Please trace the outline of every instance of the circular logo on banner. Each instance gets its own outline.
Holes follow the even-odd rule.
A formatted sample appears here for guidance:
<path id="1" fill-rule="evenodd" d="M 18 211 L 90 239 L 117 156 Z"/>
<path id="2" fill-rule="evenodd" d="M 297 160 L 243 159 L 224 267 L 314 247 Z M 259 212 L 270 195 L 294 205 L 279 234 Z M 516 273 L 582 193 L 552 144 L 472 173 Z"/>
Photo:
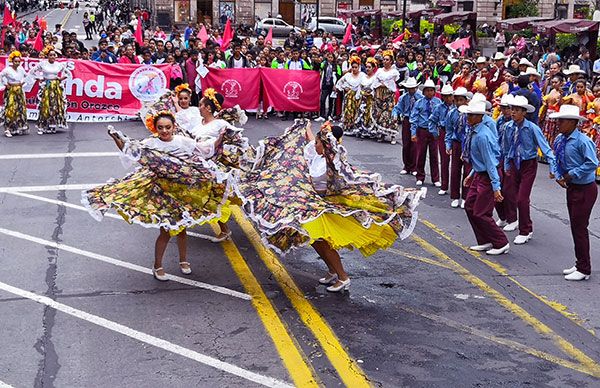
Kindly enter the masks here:
<path id="1" fill-rule="evenodd" d="M 283 88 L 283 91 L 286 95 L 289 100 L 295 100 L 300 99 L 301 94 L 303 93 L 303 89 L 302 87 L 298 82 L 294 81 L 290 81 L 285 84 Z"/>
<path id="2" fill-rule="evenodd" d="M 151 66 L 144 66 L 135 70 L 131 75 L 129 79 L 129 88 L 133 95 L 139 100 L 143 102 L 157 101 L 167 87 L 167 80 L 165 74 L 160 70 Z"/>
<path id="3" fill-rule="evenodd" d="M 236 80 L 232 79 L 227 79 L 222 83 L 221 88 L 223 92 L 225 97 L 230 98 L 238 98 L 242 91 L 242 87 L 240 83 Z"/>

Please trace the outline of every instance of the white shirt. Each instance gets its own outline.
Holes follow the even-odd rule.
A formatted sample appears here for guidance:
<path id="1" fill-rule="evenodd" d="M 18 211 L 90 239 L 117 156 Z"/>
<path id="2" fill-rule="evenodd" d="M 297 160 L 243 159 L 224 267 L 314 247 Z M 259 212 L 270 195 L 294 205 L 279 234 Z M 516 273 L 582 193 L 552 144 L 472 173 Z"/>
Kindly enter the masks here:
<path id="1" fill-rule="evenodd" d="M 384 68 L 379 68 L 375 74 L 375 79 L 372 86 L 374 90 L 380 86 L 384 86 L 390 90 L 390 91 L 395 92 L 396 90 L 396 82 L 400 77 L 399 73 L 395 67 L 393 67 L 386 71 Z"/>
<path id="2" fill-rule="evenodd" d="M 240 59 L 235 59 L 235 56 L 233 59 L 233 68 L 243 68 L 243 59 L 240 55 Z"/>
<path id="3" fill-rule="evenodd" d="M 358 76 L 355 77 L 352 73 L 347 73 L 337 82 L 336 87 L 339 90 L 353 89 L 355 92 L 359 90 L 361 86 L 362 82 L 366 76 L 366 74 L 359 72 Z"/>
<path id="4" fill-rule="evenodd" d="M 191 132 L 192 128 L 202 121 L 202 119 L 200 114 L 199 107 L 191 106 L 186 109 L 182 109 L 175 114 L 176 122 L 183 130 L 187 132 Z"/>
<path id="5" fill-rule="evenodd" d="M 19 66 L 16 70 L 11 66 L 6 66 L 0 73 L 0 82 L 2 85 L 17 84 L 24 83 L 24 78 L 25 80 L 26 73 L 22 66 Z"/>
<path id="6" fill-rule="evenodd" d="M 62 62 L 55 62 L 51 64 L 46 59 L 38 64 L 32 71 L 34 71 L 38 79 L 51 80 L 58 79 L 61 72 L 67 72 L 66 63 Z"/>
<path id="7" fill-rule="evenodd" d="M 228 122 L 224 120 L 220 119 L 216 119 L 207 124 L 201 122 L 195 126 L 189 131 L 195 139 L 199 139 L 209 137 L 216 138 L 220 135 L 220 131 L 224 128 L 230 126 Z"/>
<path id="8" fill-rule="evenodd" d="M 152 137 L 144 139 L 141 143 L 145 146 L 180 157 L 190 156 L 193 154 L 197 144 L 195 140 L 181 135 L 174 135 L 172 140 L 168 142 L 163 141 L 157 137 Z"/>
<path id="9" fill-rule="evenodd" d="M 309 167 L 309 173 L 312 180 L 313 186 L 317 192 L 323 192 L 327 190 L 327 164 L 324 156 L 320 155 L 316 152 L 315 144 L 315 140 L 313 140 L 304 147 L 303 153 Z"/>

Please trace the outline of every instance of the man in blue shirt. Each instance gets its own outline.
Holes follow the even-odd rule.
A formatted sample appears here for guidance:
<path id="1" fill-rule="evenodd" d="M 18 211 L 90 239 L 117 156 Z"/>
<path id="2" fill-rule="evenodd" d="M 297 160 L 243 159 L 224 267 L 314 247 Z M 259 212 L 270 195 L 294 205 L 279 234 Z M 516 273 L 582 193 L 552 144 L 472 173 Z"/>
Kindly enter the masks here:
<path id="1" fill-rule="evenodd" d="M 596 170 L 599 164 L 595 144 L 590 139 L 577 129 L 578 121 L 587 119 L 579 115 L 579 107 L 572 105 L 562 105 L 559 112 L 550 115 L 550 118 L 558 120 L 558 130 L 560 134 L 554 142 L 554 149 L 557 160 L 557 170 L 555 176 L 557 182 L 561 187 L 566 188 L 567 205 L 570 221 L 571 230 L 575 248 L 576 265 L 563 271 L 566 280 L 576 281 L 589 279 L 591 272 L 591 265 L 589 235 L 588 226 L 591 213 L 598 195 L 598 190 L 595 180 Z"/>
<path id="2" fill-rule="evenodd" d="M 403 168 L 400 173 L 401 175 L 416 173 L 416 146 L 411 142 L 410 125 L 409 118 L 414 106 L 419 99 L 423 98 L 423 94 L 417 90 L 418 82 L 413 78 L 408 78 L 408 81 L 400 83 L 407 91 L 400 97 L 398 102 L 393 109 L 391 117 L 399 119 L 402 123 L 402 150 Z"/>
<path id="3" fill-rule="evenodd" d="M 464 179 L 464 185 L 469 187 L 465 207 L 466 214 L 474 232 L 478 244 L 469 248 L 475 251 L 485 251 L 490 255 L 498 255 L 507 253 L 510 247 L 507 237 L 493 219 L 494 203 L 503 201 L 499 171 L 499 164 L 500 150 L 497 142 L 497 138 L 490 127 L 483 122 L 483 117 L 486 113 L 486 106 L 484 101 L 474 101 L 459 108 L 460 112 L 466 114 L 468 123 L 471 128 L 465 140 L 465 146 L 463 152 L 463 158 L 473 166 L 469 175 Z"/>
<path id="4" fill-rule="evenodd" d="M 463 142 L 467 125 L 466 114 L 460 113 L 459 108 L 467 104 L 467 101 L 473 96 L 463 87 L 458 87 L 454 92 L 454 107 L 450 109 L 445 123 L 446 127 L 445 142 L 446 153 L 451 157 L 450 168 L 450 189 L 451 207 L 458 208 L 461 204 L 461 197 L 463 208 L 469 188 L 462 186 L 463 180 L 470 172 L 470 165 L 462 160 L 462 154 Z"/>
<path id="5" fill-rule="evenodd" d="M 501 202 L 497 202 L 495 207 L 499 218 L 497 225 L 502 228 L 510 224 L 514 226 L 515 230 L 518 225 L 517 218 L 517 211 L 516 206 L 512 207 L 506 205 L 510 202 L 506 198 L 506 182 L 504 170 L 504 158 L 508 148 L 507 138 L 505 135 L 507 126 L 509 125 L 512 120 L 512 110 L 510 106 L 514 97 L 510 94 L 505 94 L 500 101 L 501 116 L 496 120 L 496 125 L 498 136 L 498 143 L 500 150 L 500 167 L 502 174 L 501 180 L 502 182 L 502 193 L 505 198 L 505 200 Z"/>
<path id="6" fill-rule="evenodd" d="M 439 176 L 439 169 L 437 153 L 437 138 L 439 135 L 436 128 L 433 134 L 430 129 L 430 118 L 435 108 L 443 102 L 435 96 L 436 87 L 432 80 L 428 80 L 424 83 L 423 92 L 424 98 L 417 101 L 410 115 L 410 121 L 411 141 L 417 145 L 416 169 L 417 173 L 416 178 L 416 185 L 421 186 L 425 179 L 425 165 L 427 153 L 429 150 L 429 159 L 431 178 L 436 187 L 440 187 Z"/>
<path id="7" fill-rule="evenodd" d="M 449 173 L 450 157 L 446 151 L 445 142 L 445 138 L 446 132 L 445 128 L 446 124 L 446 119 L 450 110 L 453 106 L 453 95 L 454 91 L 450 85 L 444 85 L 440 93 L 443 103 L 438 105 L 434 110 L 430 118 L 429 131 L 436 134 L 438 151 L 441 164 L 441 188 L 438 193 L 440 195 L 446 195 L 449 187 Z"/>
<path id="8" fill-rule="evenodd" d="M 518 222 L 519 234 L 513 242 L 518 245 L 527 243 L 533 237 L 533 225 L 530 215 L 530 196 L 537 172 L 538 147 L 550 165 L 550 172 L 554 173 L 556 169 L 556 163 L 554 155 L 539 126 L 526 119 L 525 115 L 534 111 L 534 107 L 530 105 L 524 96 L 515 96 L 511 104 L 513 121 L 506 128 L 505 134 L 509 147 L 504 159 L 504 168 L 506 176 L 506 185 L 510 186 L 505 189 L 507 196 L 508 206 L 516 206 L 518 210 Z M 507 225 L 504 230 L 511 230 Z"/>

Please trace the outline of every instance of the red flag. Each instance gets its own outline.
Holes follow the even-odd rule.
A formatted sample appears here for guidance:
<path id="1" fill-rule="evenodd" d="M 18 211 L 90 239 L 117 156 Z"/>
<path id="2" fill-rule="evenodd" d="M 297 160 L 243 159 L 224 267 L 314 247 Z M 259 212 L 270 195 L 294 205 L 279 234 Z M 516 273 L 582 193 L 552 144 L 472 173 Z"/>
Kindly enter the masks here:
<path id="1" fill-rule="evenodd" d="M 198 34 L 197 33 L 197 38 L 200 39 L 203 44 L 206 44 L 209 38 L 207 31 L 204 25 L 202 25 L 202 26 Z"/>
<path id="2" fill-rule="evenodd" d="M 47 22 L 45 18 L 41 18 L 39 21 L 40 28 L 44 31 L 48 30 L 47 29 Z"/>
<path id="3" fill-rule="evenodd" d="M 401 34 L 392 41 L 394 43 L 402 42 L 404 40 L 405 34 L 406 33 L 403 33 Z"/>
<path id="4" fill-rule="evenodd" d="M 3 23 L 2 25 L 6 26 L 11 24 L 15 22 L 15 18 L 14 18 L 12 13 L 9 8 L 8 5 L 5 5 L 3 17 Z"/>
<path id="5" fill-rule="evenodd" d="M 140 47 L 143 46 L 144 41 L 143 40 L 143 31 L 142 22 L 141 18 L 138 18 L 138 24 L 137 24 L 134 36 L 136 41 Z"/>
<path id="6" fill-rule="evenodd" d="M 265 45 L 268 42 L 273 43 L 273 28 L 271 28 L 268 33 L 265 39 Z"/>
<path id="7" fill-rule="evenodd" d="M 458 39 L 453 42 L 454 43 L 447 44 L 447 46 L 457 51 L 463 51 L 466 49 L 470 48 L 470 37 L 465 37 L 467 38 Z"/>
<path id="8" fill-rule="evenodd" d="M 345 34 L 343 38 L 342 43 L 343 45 L 347 45 L 352 39 L 352 25 L 351 23 L 347 23 Z"/>
<path id="9" fill-rule="evenodd" d="M 44 46 L 44 44 L 42 36 L 43 31 L 40 29 L 36 37 L 33 45 L 33 49 L 39 52 L 40 52 L 43 50 Z"/>
<path id="10" fill-rule="evenodd" d="M 228 19 L 226 23 L 223 35 L 221 48 L 223 49 L 227 49 L 233 39 L 233 31 L 231 25 L 231 21 Z"/>

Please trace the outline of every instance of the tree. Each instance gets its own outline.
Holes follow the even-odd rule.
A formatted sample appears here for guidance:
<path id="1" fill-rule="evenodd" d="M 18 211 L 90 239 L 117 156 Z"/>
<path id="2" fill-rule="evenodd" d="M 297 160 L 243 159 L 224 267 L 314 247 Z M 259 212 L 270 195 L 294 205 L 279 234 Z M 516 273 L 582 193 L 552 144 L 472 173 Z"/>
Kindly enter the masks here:
<path id="1" fill-rule="evenodd" d="M 537 2 L 533 0 L 522 0 L 524 1 L 515 2 L 509 6 L 506 7 L 506 18 L 515 18 L 535 16 L 539 16 L 539 11 L 537 6 Z"/>

